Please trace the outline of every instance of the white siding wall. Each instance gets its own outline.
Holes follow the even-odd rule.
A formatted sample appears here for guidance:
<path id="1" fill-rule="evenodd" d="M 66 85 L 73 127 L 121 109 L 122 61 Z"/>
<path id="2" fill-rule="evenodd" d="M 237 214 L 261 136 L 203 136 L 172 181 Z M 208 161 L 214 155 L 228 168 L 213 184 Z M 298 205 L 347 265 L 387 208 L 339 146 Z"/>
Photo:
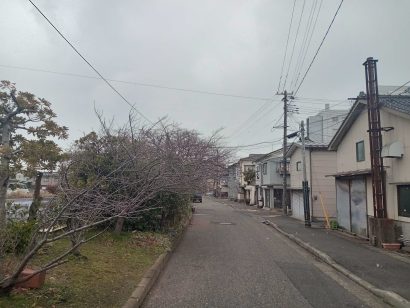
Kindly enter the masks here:
<path id="1" fill-rule="evenodd" d="M 297 171 L 297 163 L 298 161 L 302 162 L 302 150 L 301 148 L 297 148 L 292 155 L 290 159 L 290 188 L 293 189 L 301 189 L 302 187 L 303 176 L 302 165 L 300 171 Z M 309 180 L 310 176 L 310 165 L 308 157 L 309 153 L 307 149 L 306 152 L 306 157 L 307 155 L 306 163 L 307 177 Z"/>
<path id="2" fill-rule="evenodd" d="M 329 217 L 336 217 L 336 194 L 335 181 L 333 177 L 326 177 L 326 175 L 333 174 L 336 172 L 336 152 L 333 152 L 325 150 L 311 152 L 312 168 L 312 176 L 309 184 L 311 188 L 312 203 L 311 205 L 312 215 L 317 218 L 323 218 L 324 214 L 321 203 L 320 194 L 321 194 L 324 206 Z"/>
<path id="3" fill-rule="evenodd" d="M 381 123 L 383 127 L 392 126 L 394 130 L 387 132 L 383 132 L 383 145 L 398 141 L 402 142 L 404 146 L 404 154 L 403 158 L 385 158 L 384 163 L 387 172 L 386 181 L 386 199 L 387 203 L 388 217 L 397 220 L 405 222 L 410 222 L 410 218 L 402 217 L 398 217 L 397 183 L 410 184 L 410 117 L 381 109 Z M 353 124 L 340 144 L 337 151 L 337 172 L 351 171 L 365 169 L 370 169 L 371 165 L 370 161 L 369 140 L 367 131 L 368 127 L 367 110 L 365 109 Z M 364 139 L 365 149 L 365 161 L 361 162 L 356 162 L 356 142 Z M 372 188 L 370 176 L 367 180 L 367 200 L 368 214 L 373 216 Z"/>

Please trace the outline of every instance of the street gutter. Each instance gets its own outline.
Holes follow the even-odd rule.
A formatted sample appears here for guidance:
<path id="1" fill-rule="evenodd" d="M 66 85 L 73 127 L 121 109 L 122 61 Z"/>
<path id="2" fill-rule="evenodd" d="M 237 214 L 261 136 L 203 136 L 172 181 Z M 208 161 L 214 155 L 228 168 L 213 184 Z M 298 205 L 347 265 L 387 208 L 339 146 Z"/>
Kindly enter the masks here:
<path id="1" fill-rule="evenodd" d="M 410 301 L 402 297 L 394 292 L 383 290 L 378 288 L 354 274 L 331 258 L 330 256 L 298 238 L 292 234 L 286 232 L 279 227 L 273 222 L 269 220 L 265 220 L 268 224 L 280 233 L 296 243 L 310 253 L 318 258 L 322 261 L 329 265 L 333 268 L 358 284 L 375 295 L 380 298 L 387 303 L 395 307 L 406 308 L 410 307 Z"/>

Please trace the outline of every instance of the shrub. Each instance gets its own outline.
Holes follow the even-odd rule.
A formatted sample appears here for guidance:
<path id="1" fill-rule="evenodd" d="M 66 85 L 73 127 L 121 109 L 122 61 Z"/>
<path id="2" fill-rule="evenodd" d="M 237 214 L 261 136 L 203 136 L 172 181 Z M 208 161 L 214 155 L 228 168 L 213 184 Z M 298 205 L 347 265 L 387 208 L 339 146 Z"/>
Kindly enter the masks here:
<path id="1" fill-rule="evenodd" d="M 141 212 L 137 217 L 129 218 L 126 219 L 124 226 L 126 230 L 153 231 L 168 231 L 171 229 L 178 229 L 180 224 L 190 215 L 191 207 L 188 197 L 180 194 L 173 193 L 161 192 L 152 200 L 148 202 L 145 207 L 148 209 L 153 208 L 150 210 Z"/>
<path id="2" fill-rule="evenodd" d="M 17 221 L 12 221 L 7 224 L 6 229 L 1 233 L 4 233 L 0 235 L 2 239 L 2 246 L 4 247 L 4 251 L 7 253 L 21 254 L 25 252 L 27 248 L 30 243 L 35 227 L 35 222 Z"/>
<path id="3" fill-rule="evenodd" d="M 334 220 L 331 220 L 330 223 L 330 228 L 333 230 L 337 230 L 339 227 L 338 222 Z"/>

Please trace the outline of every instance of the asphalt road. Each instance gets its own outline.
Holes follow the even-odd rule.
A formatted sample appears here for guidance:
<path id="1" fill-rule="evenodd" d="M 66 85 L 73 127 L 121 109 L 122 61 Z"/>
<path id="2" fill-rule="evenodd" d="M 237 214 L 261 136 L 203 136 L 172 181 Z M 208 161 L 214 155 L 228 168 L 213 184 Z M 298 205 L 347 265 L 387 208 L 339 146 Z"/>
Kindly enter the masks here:
<path id="1" fill-rule="evenodd" d="M 159 279 L 145 301 L 144 307 L 386 307 L 383 303 L 369 293 L 349 280 L 318 261 L 302 249 L 279 234 L 272 228 L 260 222 L 264 219 L 249 208 L 234 208 L 211 199 L 204 199 L 204 203 L 197 204 L 192 223 Z"/>

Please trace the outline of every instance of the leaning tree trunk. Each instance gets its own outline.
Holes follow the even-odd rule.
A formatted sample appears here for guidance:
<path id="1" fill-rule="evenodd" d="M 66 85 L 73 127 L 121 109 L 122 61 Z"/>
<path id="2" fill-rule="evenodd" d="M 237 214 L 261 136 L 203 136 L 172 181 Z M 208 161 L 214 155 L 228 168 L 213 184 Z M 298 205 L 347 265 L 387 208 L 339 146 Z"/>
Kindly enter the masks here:
<path id="1" fill-rule="evenodd" d="M 5 122 L 6 123 L 2 123 L 1 138 L 1 148 L 2 152 L 0 160 L 0 229 L 5 229 L 7 220 L 6 213 L 6 202 L 7 192 L 9 181 L 9 169 L 10 159 L 7 152 L 10 151 L 10 136 L 9 123 Z"/>
<path id="2" fill-rule="evenodd" d="M 5 228 L 7 219 L 6 218 L 6 205 L 7 191 L 9 179 L 8 172 L 4 172 L 2 165 L 0 168 L 2 169 L 0 172 L 0 230 Z"/>
<path id="3" fill-rule="evenodd" d="M 33 200 L 29 210 L 29 220 L 31 221 L 36 220 L 38 210 L 41 204 L 40 189 L 41 191 L 41 181 L 43 176 L 43 172 L 38 172 L 36 176 L 35 183 L 35 187 L 33 196 Z"/>

